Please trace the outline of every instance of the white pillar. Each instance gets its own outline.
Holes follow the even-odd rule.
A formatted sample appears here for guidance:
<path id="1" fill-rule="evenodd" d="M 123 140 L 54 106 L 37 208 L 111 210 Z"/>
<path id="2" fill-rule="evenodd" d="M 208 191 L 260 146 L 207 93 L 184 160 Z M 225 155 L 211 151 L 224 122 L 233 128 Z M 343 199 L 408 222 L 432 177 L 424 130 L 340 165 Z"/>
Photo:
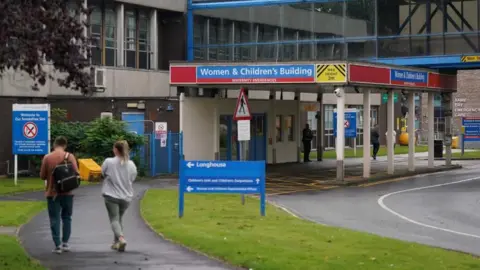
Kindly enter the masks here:
<path id="1" fill-rule="evenodd" d="M 370 90 L 366 88 L 363 92 L 363 178 L 369 178 L 371 170 L 371 148 L 370 150 L 371 142 L 371 107 Z"/>
<path id="2" fill-rule="evenodd" d="M 323 159 L 324 139 L 324 117 L 323 96 L 323 92 L 317 94 L 317 100 L 319 108 L 319 116 L 317 113 L 317 161 L 322 161 Z"/>
<path id="3" fill-rule="evenodd" d="M 293 137 L 296 138 L 297 146 L 297 162 L 300 163 L 301 161 L 301 156 L 302 140 L 301 142 L 302 134 L 301 136 L 302 130 L 299 119 L 300 119 L 301 111 L 300 93 L 296 92 L 295 94 L 296 106 L 296 115 L 295 117 L 296 121 L 294 121 L 296 132 L 295 131 L 296 136 Z"/>
<path id="4" fill-rule="evenodd" d="M 117 66 L 125 66 L 124 53 L 124 32 L 125 27 L 124 18 L 125 14 L 124 9 L 124 5 L 120 3 L 117 3 L 116 10 L 116 47 L 117 48 L 116 55 L 116 60 Z"/>
<path id="5" fill-rule="evenodd" d="M 415 94 L 414 92 L 410 92 L 409 94 L 408 92 L 408 118 L 407 122 L 408 140 L 408 170 L 413 172 L 414 170 L 415 172 Z"/>
<path id="6" fill-rule="evenodd" d="M 214 160 L 220 160 L 220 150 L 219 152 L 220 146 L 219 147 L 220 138 L 220 134 L 219 129 L 220 129 L 218 105 L 218 96 L 217 94 L 213 100 L 214 104 L 213 121 L 214 125 L 213 126 L 213 135 L 214 155 Z"/>
<path id="7" fill-rule="evenodd" d="M 184 123 L 184 119 L 183 121 L 184 115 L 184 109 L 185 93 L 181 92 L 179 98 L 179 131 L 182 132 L 184 131 L 184 127 L 183 129 Z"/>
<path id="8" fill-rule="evenodd" d="M 445 157 L 446 165 L 448 166 L 452 165 L 452 114 L 449 115 L 451 116 L 446 116 L 445 121 L 445 139 L 450 142 L 446 145 L 446 150 Z M 445 111 L 452 112 L 453 114 L 453 95 L 449 92 L 446 96 L 445 107 Z"/>
<path id="9" fill-rule="evenodd" d="M 336 107 L 337 115 L 337 124 L 336 149 L 337 167 L 337 171 L 336 176 L 337 180 L 342 181 L 344 180 L 344 159 L 345 137 L 345 130 L 344 126 L 345 114 L 345 93 L 344 88 L 340 88 L 335 89 L 335 93 L 337 97 L 337 109 Z"/>
<path id="10" fill-rule="evenodd" d="M 394 123 L 394 93 L 392 90 L 388 90 L 387 112 L 387 134 L 386 138 L 387 144 L 387 163 L 388 161 L 387 172 L 389 174 L 393 174 L 394 172 L 394 143 L 393 139 Z"/>
<path id="11" fill-rule="evenodd" d="M 268 124 L 270 131 L 270 137 L 272 156 L 272 164 L 276 164 L 276 111 L 275 107 L 276 99 L 276 91 L 272 90 L 270 92 L 270 117 L 266 117 L 269 119 L 269 126 Z"/>
<path id="12" fill-rule="evenodd" d="M 435 130 L 434 129 L 434 93 L 430 92 L 428 94 L 427 121 L 428 121 L 428 129 L 427 127 L 428 135 L 428 167 L 433 169 L 434 165 L 434 134 Z"/>
<path id="13" fill-rule="evenodd" d="M 157 10 L 153 9 L 150 14 L 150 32 L 149 30 L 150 38 L 149 36 L 150 42 L 151 47 L 150 45 L 151 50 L 150 55 L 150 69 L 154 70 L 158 69 L 158 44 L 157 46 L 158 40 L 158 31 L 157 24 L 158 26 L 157 17 Z"/>

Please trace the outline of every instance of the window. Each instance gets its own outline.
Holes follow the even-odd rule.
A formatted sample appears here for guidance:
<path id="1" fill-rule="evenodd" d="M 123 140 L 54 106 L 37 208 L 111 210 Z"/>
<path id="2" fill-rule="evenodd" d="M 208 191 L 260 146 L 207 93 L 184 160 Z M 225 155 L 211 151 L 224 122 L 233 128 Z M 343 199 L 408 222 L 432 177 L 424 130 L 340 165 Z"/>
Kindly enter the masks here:
<path id="1" fill-rule="evenodd" d="M 90 16 L 90 38 L 92 39 L 92 43 L 90 47 L 91 51 L 91 60 L 93 65 L 102 65 L 102 55 L 103 51 L 102 49 L 103 45 L 102 32 L 102 10 L 99 6 L 94 7 Z"/>
<path id="2" fill-rule="evenodd" d="M 113 7 L 107 6 L 94 6 L 92 12 L 89 17 L 89 21 L 90 25 L 89 30 L 89 35 L 92 39 L 91 50 L 91 60 L 93 65 L 116 66 L 116 15 Z"/>
<path id="3" fill-rule="evenodd" d="M 197 45 L 205 45 L 206 33 L 206 28 L 207 20 L 205 17 L 196 15 L 194 18 L 194 28 L 193 32 L 194 36 L 194 44 Z M 194 50 L 194 56 L 195 60 L 204 60 L 205 58 L 205 48 L 200 48 L 196 47 Z"/>
<path id="4" fill-rule="evenodd" d="M 125 10 L 125 59 L 127 67 L 143 69 L 150 69 L 150 56 L 151 52 L 150 41 L 149 18 L 147 12 L 137 9 Z"/>
<path id="5" fill-rule="evenodd" d="M 290 115 L 285 117 L 285 124 L 286 128 L 285 128 L 287 133 L 287 137 L 288 141 L 294 141 L 294 116 L 292 115 Z"/>
<path id="6" fill-rule="evenodd" d="M 281 142 L 282 140 L 282 116 L 278 115 L 276 117 L 276 142 Z"/>
<path id="7" fill-rule="evenodd" d="M 138 32 L 138 68 L 143 69 L 150 69 L 150 53 L 149 30 L 149 20 L 147 15 L 143 12 L 139 12 L 138 15 L 138 25 L 139 23 Z"/>
<path id="8" fill-rule="evenodd" d="M 127 67 L 135 68 L 137 67 L 136 56 L 136 15 L 135 11 L 125 11 L 125 58 Z"/>
<path id="9" fill-rule="evenodd" d="M 247 43 L 252 42 L 253 30 L 252 32 L 253 27 L 252 24 L 243 22 L 234 22 L 234 44 L 243 43 Z M 234 52 L 235 54 L 234 59 L 240 61 L 246 61 L 251 60 L 252 56 L 252 47 L 246 46 L 235 46 Z"/>

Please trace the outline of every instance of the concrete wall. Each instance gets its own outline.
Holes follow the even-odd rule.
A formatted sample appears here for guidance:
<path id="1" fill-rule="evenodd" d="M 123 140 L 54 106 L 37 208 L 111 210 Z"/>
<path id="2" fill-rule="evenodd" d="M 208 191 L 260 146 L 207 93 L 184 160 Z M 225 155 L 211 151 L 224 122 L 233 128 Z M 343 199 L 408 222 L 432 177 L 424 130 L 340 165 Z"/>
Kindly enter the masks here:
<path id="1" fill-rule="evenodd" d="M 186 10 L 186 0 L 116 0 L 116 2 L 126 3 L 144 6 L 151 7 L 168 10 L 183 12 Z"/>
<path id="2" fill-rule="evenodd" d="M 182 105 L 182 112 L 181 119 L 184 135 L 184 149 L 185 159 L 192 160 L 213 160 L 215 149 L 219 149 L 219 132 L 214 129 L 219 128 L 218 123 L 220 115 L 229 115 L 233 114 L 236 102 L 236 99 L 220 99 L 202 98 L 186 97 Z M 299 134 L 294 137 L 294 141 L 284 141 L 276 143 L 276 163 L 297 162 L 297 141 Z M 268 123 L 267 134 L 267 138 L 275 138 L 275 130 L 270 129 L 271 121 L 275 121 L 275 116 L 269 113 L 271 108 L 269 100 L 258 100 L 250 99 L 249 104 L 252 113 L 266 113 Z M 275 115 L 295 115 L 294 123 L 298 120 L 296 101 L 277 100 L 275 106 Z M 272 145 L 267 145 L 267 162 L 272 164 Z"/>
<path id="3" fill-rule="evenodd" d="M 106 69 L 106 81 L 107 87 L 104 93 L 99 93 L 95 95 L 98 97 L 162 97 L 176 96 L 176 87 L 170 87 L 169 82 L 169 71 L 140 70 L 124 68 L 114 68 L 110 67 Z M 15 72 L 11 71 L 5 73 L 0 80 L 0 96 L 38 97 L 43 97 L 59 95 L 64 95 L 81 96 L 80 93 L 61 87 L 54 81 L 47 80 L 47 83 L 37 91 L 31 89 L 33 82 L 27 74 L 20 72 Z M 45 69 L 51 72 L 51 66 L 46 66 Z"/>
<path id="4" fill-rule="evenodd" d="M 287 5 L 276 6 L 267 6 L 255 7 L 206 10 L 199 10 L 194 14 L 217 18 L 222 18 L 230 20 L 256 23 L 287 28 L 291 29 L 307 31 L 312 31 L 316 33 L 330 33 L 341 36 L 368 36 L 366 22 L 361 20 L 348 18 L 345 19 L 345 35 L 343 32 L 343 17 L 325 13 L 315 12 L 312 23 L 312 12 L 306 10 L 294 8 Z"/>

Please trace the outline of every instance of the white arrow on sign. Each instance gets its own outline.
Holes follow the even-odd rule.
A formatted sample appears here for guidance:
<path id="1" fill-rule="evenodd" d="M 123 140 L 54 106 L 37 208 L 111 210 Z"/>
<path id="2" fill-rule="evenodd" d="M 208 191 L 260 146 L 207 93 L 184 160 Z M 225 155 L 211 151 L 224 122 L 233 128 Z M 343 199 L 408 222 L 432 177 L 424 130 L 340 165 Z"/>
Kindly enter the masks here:
<path id="1" fill-rule="evenodd" d="M 257 178 L 256 181 L 257 185 L 258 183 L 259 185 L 260 179 Z"/>
<path id="2" fill-rule="evenodd" d="M 195 166 L 195 164 L 191 162 L 189 162 L 186 164 L 188 168 L 191 168 Z"/>
<path id="3" fill-rule="evenodd" d="M 186 190 L 189 192 L 190 192 L 194 189 L 190 186 L 188 186 Z"/>

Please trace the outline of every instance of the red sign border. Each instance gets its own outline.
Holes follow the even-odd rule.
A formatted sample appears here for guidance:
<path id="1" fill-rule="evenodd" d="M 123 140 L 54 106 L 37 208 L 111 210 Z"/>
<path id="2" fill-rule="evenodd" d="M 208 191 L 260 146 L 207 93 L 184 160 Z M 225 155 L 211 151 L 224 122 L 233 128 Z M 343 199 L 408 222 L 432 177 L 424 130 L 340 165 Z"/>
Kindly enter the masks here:
<path id="1" fill-rule="evenodd" d="M 250 108 L 248 99 L 245 93 L 245 89 L 241 87 L 240 91 L 239 96 L 237 99 L 237 100 L 234 113 L 233 118 L 235 121 L 242 120 L 251 120 L 252 116 L 251 110 Z M 245 98 L 245 102 L 248 109 L 249 115 L 249 116 L 242 117 L 238 117 L 237 114 L 241 101 L 242 97 Z"/>
<path id="2" fill-rule="evenodd" d="M 33 138 L 37 137 L 38 133 L 38 126 L 33 122 L 26 122 L 23 126 L 23 130 L 22 132 L 25 138 L 30 139 L 35 139 Z M 32 137 L 28 137 L 25 133 L 25 129 L 28 124 L 32 124 L 35 127 L 36 131 L 35 135 Z"/>

